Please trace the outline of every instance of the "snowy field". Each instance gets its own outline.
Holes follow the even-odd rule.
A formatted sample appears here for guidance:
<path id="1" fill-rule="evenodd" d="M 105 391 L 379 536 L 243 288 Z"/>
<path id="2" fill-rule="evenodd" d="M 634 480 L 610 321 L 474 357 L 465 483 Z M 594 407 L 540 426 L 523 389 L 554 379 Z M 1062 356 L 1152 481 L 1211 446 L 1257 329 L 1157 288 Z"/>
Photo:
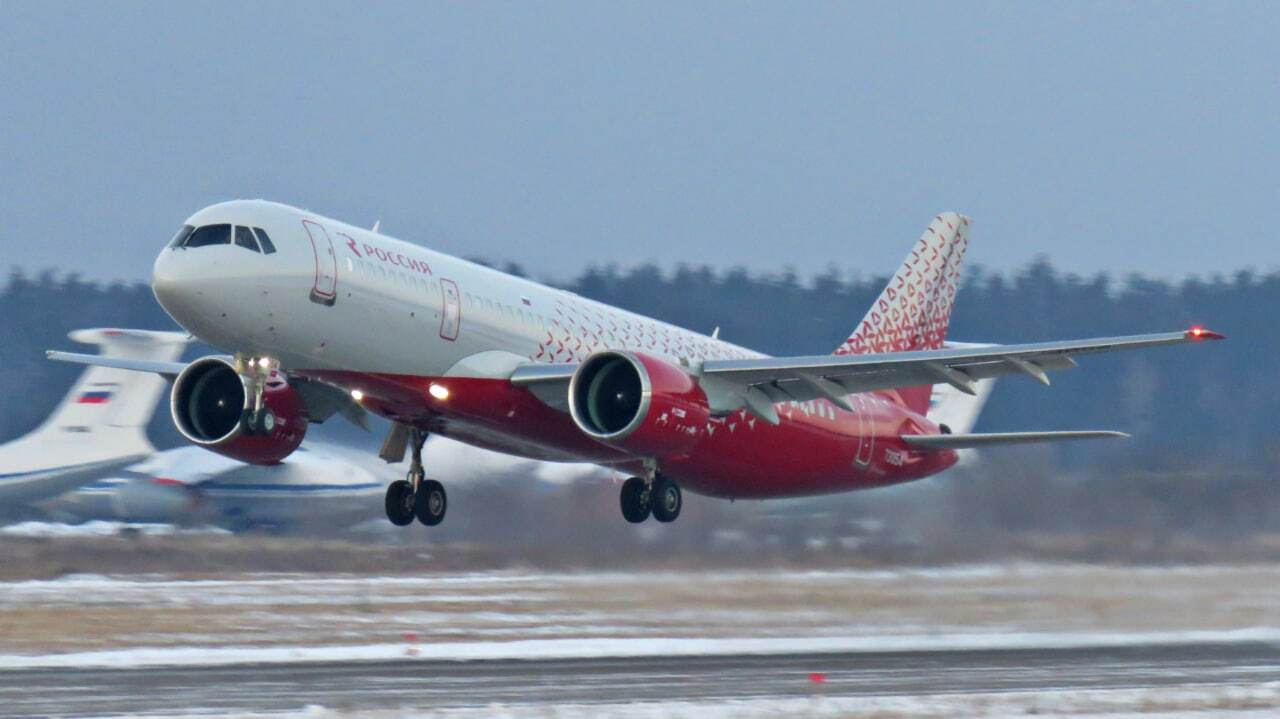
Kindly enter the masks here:
<path id="1" fill-rule="evenodd" d="M 743 656 L 974 649 L 1062 648 L 1203 643 L 1264 642 L 1280 646 L 1280 566 L 1119 567 L 1086 565 L 1012 564 L 925 569 L 808 571 L 773 570 L 589 572 L 496 571 L 440 573 L 405 577 L 325 574 L 251 574 L 210 579 L 145 576 L 73 575 L 51 580 L 0 582 L 0 672 L 28 669 L 201 667 L 399 660 L 444 660 Z M 1094 717 L 1280 717 L 1280 671 L 1269 663 L 1242 683 L 1212 684 L 1188 675 L 1173 686 L 981 693 L 940 691 L 923 697 L 872 694 L 795 696 L 719 701 L 653 701 L 636 704 L 490 704 L 436 709 L 364 710 L 354 706 L 313 706 L 289 713 L 263 714 L 174 709 L 174 716 L 285 716 L 366 719 L 408 716 L 479 717 L 944 717 L 1083 716 Z"/>
<path id="2" fill-rule="evenodd" d="M 1151 640 L 1275 639 L 1280 632 L 1280 566 L 1148 568 L 1020 564 L 932 569 L 821 571 L 626 572 L 622 573 L 467 572 L 401 577 L 298 575 L 253 575 L 213 580 L 75 575 L 53 580 L 0 583 L 0 654 L 9 666 L 42 655 L 112 650 L 269 649 L 336 647 L 417 647 L 425 653 L 497 642 L 610 642 L 622 639 L 719 640 L 825 640 L 890 646 L 1000 641 Z"/>

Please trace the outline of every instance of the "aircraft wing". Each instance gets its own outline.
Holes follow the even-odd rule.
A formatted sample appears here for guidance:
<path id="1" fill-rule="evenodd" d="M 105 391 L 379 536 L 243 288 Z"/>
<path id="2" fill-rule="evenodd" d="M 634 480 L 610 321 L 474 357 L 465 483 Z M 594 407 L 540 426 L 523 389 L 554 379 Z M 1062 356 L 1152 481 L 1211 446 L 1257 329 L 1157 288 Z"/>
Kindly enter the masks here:
<path id="1" fill-rule="evenodd" d="M 776 423 L 776 411 L 771 410 L 774 402 L 825 398 L 848 409 L 848 394 L 940 383 L 946 383 L 965 393 L 975 394 L 977 381 L 1012 374 L 1023 374 L 1049 385 L 1048 372 L 1077 366 L 1074 357 L 1081 355 L 1223 339 L 1223 335 L 1198 327 L 1178 332 L 1012 345 L 993 345 L 891 353 L 714 360 L 703 362 L 698 380 L 710 397 L 717 394 L 721 406 L 732 402 L 724 397 L 734 398 L 767 421 Z"/>
<path id="2" fill-rule="evenodd" d="M 1074 356 L 1223 339 L 1223 335 L 1196 326 L 1187 331 L 1012 345 L 955 345 L 937 350 L 849 355 L 826 355 L 705 361 L 692 369 L 715 412 L 729 412 L 744 406 L 763 420 L 777 424 L 776 402 L 801 401 L 824 398 L 852 412 L 848 395 L 879 390 L 945 383 L 967 394 L 978 394 L 980 381 L 1010 374 L 1023 374 L 1049 385 L 1048 372 L 1076 367 Z M 532 363 L 519 366 L 510 376 L 511 383 L 527 388 L 549 405 L 568 412 L 566 386 L 578 367 L 577 363 L 555 364 Z"/>

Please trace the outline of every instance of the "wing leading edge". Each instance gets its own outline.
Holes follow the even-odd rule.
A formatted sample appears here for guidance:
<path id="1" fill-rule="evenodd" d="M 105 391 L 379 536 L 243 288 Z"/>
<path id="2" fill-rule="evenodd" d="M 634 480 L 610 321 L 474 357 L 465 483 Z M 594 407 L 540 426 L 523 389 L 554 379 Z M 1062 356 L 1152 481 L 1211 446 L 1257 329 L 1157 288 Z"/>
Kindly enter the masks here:
<path id="1" fill-rule="evenodd" d="M 1196 326 L 1187 331 L 1012 345 L 991 345 L 876 354 L 834 355 L 705 361 L 698 374 L 705 389 L 714 389 L 716 409 L 727 411 L 744 406 L 753 411 L 762 405 L 760 394 L 770 402 L 799 401 L 824 398 L 844 407 L 848 394 L 944 383 L 973 395 L 977 381 L 1016 373 L 1029 376 L 1044 384 L 1049 384 L 1048 372 L 1076 367 L 1074 356 L 1223 339 L 1223 335 Z M 774 412 L 755 412 L 767 421 L 775 422 Z"/>

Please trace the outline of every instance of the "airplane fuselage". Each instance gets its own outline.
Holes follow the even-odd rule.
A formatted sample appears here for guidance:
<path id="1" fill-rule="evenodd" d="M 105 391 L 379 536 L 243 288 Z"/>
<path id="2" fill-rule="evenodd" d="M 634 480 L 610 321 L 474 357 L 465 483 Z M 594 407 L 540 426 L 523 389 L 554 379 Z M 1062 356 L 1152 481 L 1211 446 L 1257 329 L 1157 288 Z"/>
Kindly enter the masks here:
<path id="1" fill-rule="evenodd" d="M 183 524 L 211 524 L 237 529 L 259 527 L 334 528 L 376 518 L 385 482 L 368 469 L 347 460 L 323 444 L 311 443 L 280 463 L 268 466 L 247 465 L 194 447 L 184 447 L 161 452 L 120 472 L 106 473 L 99 480 L 63 496 L 51 504 L 51 509 L 86 520 L 96 519 Z"/>
<path id="2" fill-rule="evenodd" d="M 507 379 L 518 365 L 531 363 L 579 363 L 599 350 L 625 350 L 650 355 L 694 371 L 702 360 L 762 357 L 742 347 L 318 215 L 282 205 L 259 201 L 236 201 L 205 208 L 186 221 L 193 228 L 222 224 L 264 230 L 275 250 L 269 254 L 233 243 L 163 249 L 155 264 L 153 286 L 158 300 L 178 323 L 204 341 L 227 352 L 274 358 L 291 374 L 322 381 L 360 395 L 363 406 L 391 420 L 479 446 L 535 459 L 592 462 L 632 470 L 645 459 L 599 442 L 581 431 L 569 414 Z M 955 463 L 954 451 L 918 451 L 898 439 L 903 434 L 931 434 L 939 431 L 926 418 L 907 409 L 888 391 L 851 395 L 852 412 L 825 399 L 778 403 L 779 424 L 771 425 L 743 408 L 681 429 L 698 440 L 687 454 L 661 458 L 661 471 L 695 492 L 722 497 L 760 497 L 802 495 L 877 487 L 933 475 Z"/>

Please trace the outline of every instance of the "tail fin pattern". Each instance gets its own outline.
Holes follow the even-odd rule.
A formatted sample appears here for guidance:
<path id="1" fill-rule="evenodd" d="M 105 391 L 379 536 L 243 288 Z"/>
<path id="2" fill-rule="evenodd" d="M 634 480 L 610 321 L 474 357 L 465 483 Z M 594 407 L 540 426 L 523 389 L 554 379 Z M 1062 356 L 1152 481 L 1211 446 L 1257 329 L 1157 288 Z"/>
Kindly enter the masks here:
<path id="1" fill-rule="evenodd" d="M 937 349 L 943 346 L 961 273 L 962 258 L 967 248 L 970 219 L 950 211 L 935 218 L 852 335 L 833 354 L 862 354 Z"/>
<path id="2" fill-rule="evenodd" d="M 833 354 L 867 354 L 938 349 L 943 347 L 960 278 L 962 261 L 967 246 L 970 219 L 953 212 L 936 216 L 852 335 Z M 897 400 L 913 412 L 923 415 L 928 412 L 932 387 L 927 385 L 896 390 Z"/>

